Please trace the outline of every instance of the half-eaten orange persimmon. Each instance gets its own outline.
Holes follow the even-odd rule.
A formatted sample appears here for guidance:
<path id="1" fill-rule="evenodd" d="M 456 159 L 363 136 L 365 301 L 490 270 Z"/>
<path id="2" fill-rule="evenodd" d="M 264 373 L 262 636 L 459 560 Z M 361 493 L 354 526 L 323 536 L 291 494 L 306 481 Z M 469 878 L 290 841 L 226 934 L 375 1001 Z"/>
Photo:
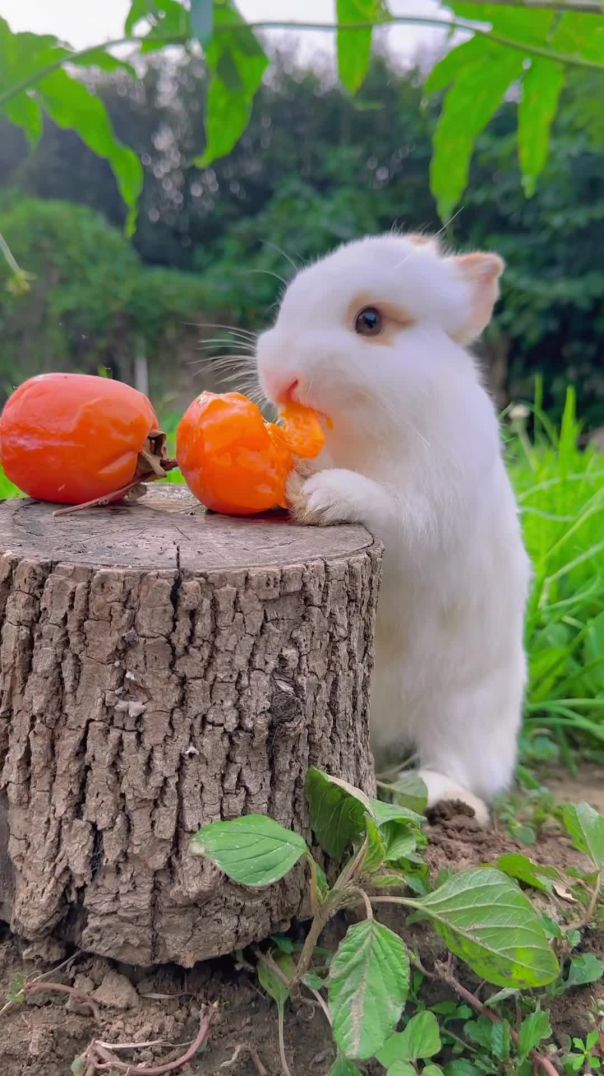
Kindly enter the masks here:
<path id="1" fill-rule="evenodd" d="M 324 436 L 319 417 L 313 411 L 298 404 L 289 404 L 281 414 L 282 426 L 266 422 L 258 406 L 245 396 L 235 392 L 219 394 L 204 391 L 191 404 L 182 418 L 177 435 L 177 460 L 187 484 L 198 500 L 211 510 L 230 515 L 253 515 L 277 508 L 287 508 L 286 485 L 296 457 L 313 458 L 319 454 L 324 444 Z"/>

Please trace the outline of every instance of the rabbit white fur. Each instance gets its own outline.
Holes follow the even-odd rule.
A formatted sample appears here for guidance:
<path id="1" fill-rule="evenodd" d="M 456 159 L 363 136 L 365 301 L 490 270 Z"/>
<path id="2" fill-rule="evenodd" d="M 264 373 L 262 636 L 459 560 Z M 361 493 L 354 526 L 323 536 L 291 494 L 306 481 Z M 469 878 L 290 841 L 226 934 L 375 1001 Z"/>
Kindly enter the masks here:
<path id="1" fill-rule="evenodd" d="M 386 235 L 350 243 L 296 275 L 286 291 L 274 327 L 260 336 L 256 353 L 262 391 L 276 404 L 289 397 L 315 408 L 331 418 L 326 447 L 312 476 L 295 480 L 290 488 L 293 508 L 301 522 L 324 524 L 348 521 L 361 522 L 385 544 L 384 574 L 379 603 L 371 710 L 372 742 L 378 765 L 410 744 L 416 748 L 430 803 L 458 798 L 469 804 L 483 824 L 488 818 L 486 803 L 509 785 L 513 775 L 526 672 L 522 625 L 530 573 L 520 531 L 515 500 L 502 458 L 497 418 L 474 361 L 464 346 L 479 334 L 490 319 L 504 262 L 493 254 L 446 256 L 435 241 L 419 236 Z M 383 329 L 375 335 L 359 335 L 355 327 L 358 313 L 368 306 L 380 311 Z"/>

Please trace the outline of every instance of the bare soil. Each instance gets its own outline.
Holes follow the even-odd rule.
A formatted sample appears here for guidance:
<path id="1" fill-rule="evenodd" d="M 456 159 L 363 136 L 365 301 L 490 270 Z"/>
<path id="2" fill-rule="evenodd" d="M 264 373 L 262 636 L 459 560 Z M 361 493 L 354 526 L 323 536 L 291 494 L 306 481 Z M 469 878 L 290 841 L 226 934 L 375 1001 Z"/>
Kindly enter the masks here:
<path id="1" fill-rule="evenodd" d="M 218 1011 L 207 1048 L 178 1073 L 183 1076 L 278 1076 L 280 1069 L 275 1005 L 260 991 L 254 973 L 230 958 L 202 963 L 188 971 L 169 965 L 148 969 L 134 968 L 78 952 L 69 966 L 50 978 L 96 997 L 97 1017 L 73 999 L 60 994 L 38 993 L 25 1005 L 15 1005 L 0 1016 L 0 1076 L 69 1076 L 72 1064 L 94 1037 L 110 1043 L 139 1042 L 161 1039 L 162 1044 L 123 1054 L 124 1059 L 158 1066 L 160 1058 L 196 1036 L 201 1006 L 216 1003 Z M 515 842 L 500 824 L 487 831 L 480 830 L 472 817 L 455 806 L 433 813 L 429 828 L 429 861 L 435 877 L 443 867 L 459 869 L 495 861 L 504 852 L 527 849 Z M 296 1008 L 288 1007 L 286 1030 L 288 1059 L 293 1076 L 327 1076 L 333 1057 L 333 1045 L 322 1013 L 302 1004 Z M 29 980 L 55 966 L 65 954 L 42 945 L 26 948 L 5 929 L 0 938 L 0 996 L 6 998 L 21 976 Z M 604 988 L 600 985 L 580 989 L 554 1002 L 550 1011 L 555 1035 L 562 1044 L 571 1035 L 584 1036 L 590 1028 L 589 1015 L 596 1005 L 604 1011 Z M 603 809 L 601 776 L 597 767 L 585 770 L 578 782 L 556 774 L 550 784 L 567 800 L 586 799 Z M 553 830 L 542 834 L 530 853 L 536 860 L 561 867 L 576 865 L 580 860 L 564 836 Z M 439 941 L 425 928 L 414 927 L 413 944 L 428 963 L 441 952 Z M 604 955 L 604 931 L 590 930 L 585 934 L 585 948 Z M 335 942 L 347 925 L 339 920 L 328 928 L 326 943 Z M 474 989 L 476 984 L 470 975 L 463 980 Z M 397 927 L 396 919 L 384 920 Z"/>

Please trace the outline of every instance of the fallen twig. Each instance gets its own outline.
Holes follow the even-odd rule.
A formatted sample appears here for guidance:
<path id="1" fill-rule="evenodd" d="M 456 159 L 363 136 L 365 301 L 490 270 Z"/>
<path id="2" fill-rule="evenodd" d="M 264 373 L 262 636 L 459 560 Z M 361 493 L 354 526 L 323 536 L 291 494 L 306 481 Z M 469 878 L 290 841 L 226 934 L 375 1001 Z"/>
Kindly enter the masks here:
<path id="1" fill-rule="evenodd" d="M 120 1046 L 109 1047 L 99 1040 L 94 1040 L 87 1049 L 83 1059 L 87 1066 L 84 1076 L 96 1076 L 103 1073 L 124 1073 L 128 1076 L 163 1076 L 170 1073 L 176 1073 L 188 1063 L 206 1043 L 211 1026 L 215 1018 L 217 1010 L 214 1006 L 201 1012 L 199 1028 L 197 1035 L 184 1052 L 177 1057 L 170 1060 L 150 1065 L 122 1061 L 113 1053 Z M 145 1044 L 134 1044 L 139 1047 Z"/>

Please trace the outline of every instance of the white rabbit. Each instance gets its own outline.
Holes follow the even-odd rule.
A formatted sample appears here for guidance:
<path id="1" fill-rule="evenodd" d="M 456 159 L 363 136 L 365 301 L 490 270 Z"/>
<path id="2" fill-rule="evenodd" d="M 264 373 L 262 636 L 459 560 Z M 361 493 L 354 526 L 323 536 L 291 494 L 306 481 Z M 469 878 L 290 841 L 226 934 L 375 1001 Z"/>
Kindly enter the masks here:
<path id="1" fill-rule="evenodd" d="M 258 376 L 265 395 L 277 405 L 290 398 L 314 407 L 332 420 L 317 472 L 292 484 L 290 494 L 296 518 L 307 524 L 329 524 L 346 521 L 362 523 L 385 544 L 384 574 L 379 603 L 371 713 L 372 744 L 378 765 L 415 746 L 430 803 L 458 798 L 471 806 L 482 825 L 489 819 L 486 803 L 509 785 L 513 776 L 526 675 L 523 624 L 530 570 L 521 535 L 514 495 L 503 462 L 496 413 L 466 346 L 489 323 L 504 262 L 494 254 L 444 255 L 435 240 L 394 234 L 352 242 L 297 274 L 286 291 L 274 326 L 260 336 L 257 351 Z"/>

